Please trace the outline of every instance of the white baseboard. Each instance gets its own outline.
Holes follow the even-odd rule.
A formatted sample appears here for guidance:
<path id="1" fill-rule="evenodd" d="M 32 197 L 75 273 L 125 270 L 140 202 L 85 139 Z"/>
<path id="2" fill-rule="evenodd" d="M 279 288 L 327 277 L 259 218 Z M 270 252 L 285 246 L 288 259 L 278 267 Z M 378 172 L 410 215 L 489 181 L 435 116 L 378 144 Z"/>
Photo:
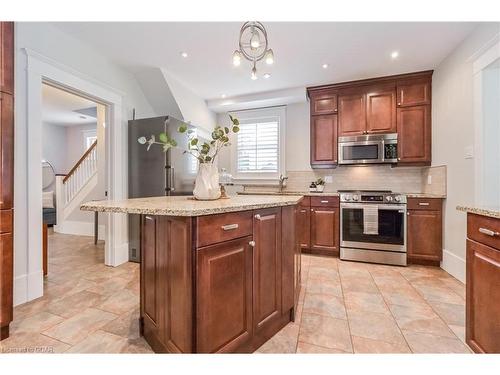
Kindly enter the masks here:
<path id="1" fill-rule="evenodd" d="M 88 236 L 94 236 L 94 223 L 88 222 L 70 221 L 66 220 L 59 224 L 54 227 L 54 231 L 58 233 L 75 235 Z M 98 240 L 105 240 L 105 225 L 98 225 Z"/>
<path id="2" fill-rule="evenodd" d="M 457 279 L 464 283 L 465 283 L 466 279 L 466 264 L 465 260 L 449 251 L 443 248 L 443 259 L 441 263 L 441 268 L 443 269 Z"/>
<path id="3" fill-rule="evenodd" d="M 43 272 L 41 269 L 40 271 L 34 272 L 30 274 L 25 274 L 14 278 L 14 288 L 13 305 L 16 306 L 25 303 L 43 296 Z"/>

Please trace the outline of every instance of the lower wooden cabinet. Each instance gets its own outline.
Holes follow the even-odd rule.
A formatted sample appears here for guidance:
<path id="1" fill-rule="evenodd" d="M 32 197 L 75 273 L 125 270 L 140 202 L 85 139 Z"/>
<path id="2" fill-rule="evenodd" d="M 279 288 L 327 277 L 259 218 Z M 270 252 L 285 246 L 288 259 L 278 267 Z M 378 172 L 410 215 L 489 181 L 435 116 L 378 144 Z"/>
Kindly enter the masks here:
<path id="1" fill-rule="evenodd" d="M 333 255 L 339 255 L 339 208 L 323 207 L 311 207 L 311 222 L 310 226 L 311 236 L 311 249 L 316 250 L 322 253 L 327 253 Z"/>
<path id="2" fill-rule="evenodd" d="M 13 258 L 12 233 L 1 233 L 0 236 L 0 302 L 0 340 L 9 337 L 9 324 L 13 319 Z"/>
<path id="3" fill-rule="evenodd" d="M 299 244 L 302 249 L 309 249 L 311 245 L 310 236 L 311 211 L 310 206 L 302 206 L 302 205 L 298 207 L 298 217 L 297 215 L 298 226 L 297 230 L 299 239 Z"/>
<path id="4" fill-rule="evenodd" d="M 231 352 L 252 338 L 252 293 L 253 289 L 252 282 L 252 265 L 253 259 L 252 236 L 239 239 L 225 242 L 200 249 L 196 252 L 197 264 L 197 283 L 198 287 L 197 296 L 197 345 L 198 351 L 203 353 L 226 352 Z"/>
<path id="5" fill-rule="evenodd" d="M 467 240 L 467 264 L 466 268 L 467 276 L 466 285 L 467 289 L 466 296 L 466 340 L 468 344 L 475 352 L 486 353 L 500 353 L 500 250 L 495 249 L 480 243 L 471 240 Z"/>
<path id="6" fill-rule="evenodd" d="M 300 284 L 300 252 L 295 229 L 297 225 L 297 206 L 288 206 L 266 209 L 190 218 L 142 215 L 141 239 L 141 331 L 147 341 L 156 352 L 188 353 L 243 352 L 252 352 L 276 333 L 294 317 L 294 308 L 298 302 L 297 288 Z M 209 231 L 199 226 L 211 226 L 213 230 Z"/>
<path id="7" fill-rule="evenodd" d="M 442 256 L 442 199 L 432 198 L 433 199 L 413 198 L 408 198 L 407 225 L 407 249 L 408 263 L 433 265 L 439 266 Z"/>

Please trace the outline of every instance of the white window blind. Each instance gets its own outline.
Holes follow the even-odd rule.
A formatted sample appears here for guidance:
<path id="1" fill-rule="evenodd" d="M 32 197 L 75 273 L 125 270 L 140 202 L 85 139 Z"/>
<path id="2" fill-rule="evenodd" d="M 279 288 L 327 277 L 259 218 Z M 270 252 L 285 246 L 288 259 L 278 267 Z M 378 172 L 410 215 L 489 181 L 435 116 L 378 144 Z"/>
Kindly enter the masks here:
<path id="1" fill-rule="evenodd" d="M 240 129 L 237 136 L 237 150 L 236 159 L 238 173 L 277 173 L 279 169 L 279 146 L 280 142 L 279 137 L 279 117 L 269 117 L 242 119 L 240 121 Z"/>

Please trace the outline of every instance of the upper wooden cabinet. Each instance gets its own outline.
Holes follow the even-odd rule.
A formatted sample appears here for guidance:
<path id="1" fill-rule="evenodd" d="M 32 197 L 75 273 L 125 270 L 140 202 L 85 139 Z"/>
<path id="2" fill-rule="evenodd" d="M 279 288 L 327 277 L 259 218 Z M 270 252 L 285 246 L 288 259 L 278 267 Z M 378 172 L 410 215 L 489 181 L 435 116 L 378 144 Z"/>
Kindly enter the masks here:
<path id="1" fill-rule="evenodd" d="M 329 91 L 318 91 L 320 92 L 315 92 L 310 95 L 311 100 L 310 101 L 310 111 L 311 115 L 318 115 L 333 114 L 337 112 L 337 93 Z"/>
<path id="2" fill-rule="evenodd" d="M 397 129 L 396 124 L 396 91 L 394 85 L 390 85 L 384 87 L 374 88 L 366 93 L 366 131 L 368 134 L 387 133 L 395 133 Z"/>
<path id="3" fill-rule="evenodd" d="M 419 105 L 427 105 L 431 104 L 431 80 L 429 76 L 425 78 L 409 79 L 399 80 L 397 83 L 397 103 L 398 107 L 403 107 Z"/>
<path id="4" fill-rule="evenodd" d="M 430 106 L 424 104 L 423 106 L 403 107 L 397 109 L 397 122 L 398 144 L 398 163 L 411 163 L 430 164 L 431 160 L 431 129 Z"/>
<path id="5" fill-rule="evenodd" d="M 0 92 L 11 94 L 13 94 L 14 88 L 14 22 L 0 22 Z"/>
<path id="6" fill-rule="evenodd" d="M 338 150 L 337 143 L 337 115 L 320 115 L 318 116 L 312 116 L 311 121 L 311 136 L 310 149 L 311 153 L 310 157 L 311 165 L 318 167 L 328 167 L 337 163 L 337 154 Z"/>
<path id="7" fill-rule="evenodd" d="M 354 92 L 348 90 L 339 94 L 338 102 L 339 106 L 338 132 L 339 136 L 352 136 L 365 134 L 366 130 L 366 96 L 362 91 Z"/>
<path id="8" fill-rule="evenodd" d="M 394 133 L 398 133 L 398 163 L 410 165 L 431 165 L 431 87 L 432 71 L 421 72 L 362 80 L 308 88 L 311 110 L 311 167 L 316 168 L 329 168 L 337 166 L 338 137 Z M 335 125 L 337 132 L 333 133 Z"/>

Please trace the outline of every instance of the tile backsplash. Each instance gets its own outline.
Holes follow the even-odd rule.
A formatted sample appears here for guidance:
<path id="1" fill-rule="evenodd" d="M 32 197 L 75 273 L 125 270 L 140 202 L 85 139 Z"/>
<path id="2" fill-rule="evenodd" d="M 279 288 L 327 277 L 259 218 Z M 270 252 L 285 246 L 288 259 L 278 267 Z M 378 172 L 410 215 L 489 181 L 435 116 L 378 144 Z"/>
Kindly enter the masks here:
<path id="1" fill-rule="evenodd" d="M 442 195 L 446 194 L 446 166 L 430 167 L 393 167 L 385 165 L 378 165 L 376 166 L 363 166 L 339 167 L 335 169 L 331 169 L 307 171 L 291 171 L 287 172 L 288 179 L 286 185 L 286 190 L 293 191 L 307 191 L 310 183 L 320 177 L 332 176 L 332 182 L 325 184 L 325 192 L 335 192 L 339 190 L 350 190 L 354 189 L 365 190 L 390 190 L 403 193 L 425 193 Z M 244 191 L 262 191 L 271 190 L 273 186 L 246 185 Z M 430 180 L 431 184 L 427 184 Z"/>

